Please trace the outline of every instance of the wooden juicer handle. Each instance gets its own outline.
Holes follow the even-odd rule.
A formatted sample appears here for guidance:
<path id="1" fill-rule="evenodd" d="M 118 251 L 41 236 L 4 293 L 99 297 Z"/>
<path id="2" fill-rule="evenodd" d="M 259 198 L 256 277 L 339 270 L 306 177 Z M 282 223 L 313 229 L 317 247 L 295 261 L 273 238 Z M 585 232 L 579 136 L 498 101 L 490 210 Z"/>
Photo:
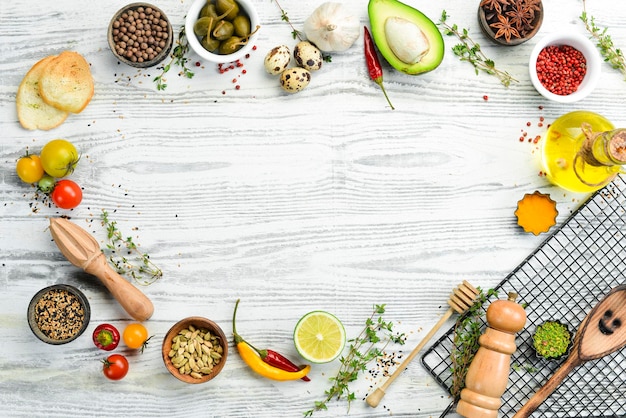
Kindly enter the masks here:
<path id="1" fill-rule="evenodd" d="M 515 334 L 523 328 L 526 322 L 526 314 L 523 308 L 515 302 L 518 294 L 511 292 L 508 296 L 508 300 L 498 300 L 492 303 L 487 310 L 486 316 L 489 326 L 479 340 L 480 347 L 471 363 L 466 376 L 465 382 L 466 386 L 461 392 L 460 399 L 457 406 L 457 413 L 468 418 L 497 418 L 499 409 L 501 405 L 501 397 L 507 387 L 510 367 L 510 357 L 516 351 Z"/>
<path id="2" fill-rule="evenodd" d="M 98 243 L 93 236 L 76 224 L 64 218 L 50 218 L 50 232 L 55 242 L 65 257 L 75 266 L 81 268 L 86 272 L 95 276 L 103 283 L 129 315 L 139 321 L 145 321 L 152 316 L 154 309 L 153 305 L 149 298 L 114 270 L 109 264 Z"/>
<path id="3" fill-rule="evenodd" d="M 101 253 L 92 259 L 89 265 L 83 266 L 84 271 L 97 277 L 101 281 L 127 313 L 136 320 L 142 322 L 149 319 L 152 315 L 154 310 L 153 304 L 148 297 L 114 270 L 108 263 L 105 254 Z"/>

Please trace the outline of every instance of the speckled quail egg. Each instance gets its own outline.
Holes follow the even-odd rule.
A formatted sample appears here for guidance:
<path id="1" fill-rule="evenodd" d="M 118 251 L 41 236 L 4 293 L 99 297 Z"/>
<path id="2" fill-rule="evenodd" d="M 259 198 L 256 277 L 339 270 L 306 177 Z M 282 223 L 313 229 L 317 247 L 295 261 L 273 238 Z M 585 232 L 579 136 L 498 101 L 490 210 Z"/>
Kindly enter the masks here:
<path id="1" fill-rule="evenodd" d="M 307 69 L 299 67 L 293 67 L 287 69 L 281 73 L 280 80 L 281 85 L 284 90 L 290 93 L 296 93 L 303 90 L 309 83 L 311 79 L 311 73 Z"/>
<path id="2" fill-rule="evenodd" d="M 267 53 L 264 61 L 264 65 L 266 70 L 269 74 L 276 75 L 280 74 L 287 68 L 289 64 L 291 59 L 290 50 L 288 46 L 284 45 L 279 46 L 275 47 Z"/>
<path id="3" fill-rule="evenodd" d="M 317 47 L 311 43 L 307 41 L 301 41 L 295 46 L 294 51 L 294 57 L 297 64 L 301 67 L 306 69 L 310 71 L 314 71 L 319 70 L 322 66 L 323 60 L 321 51 Z"/>

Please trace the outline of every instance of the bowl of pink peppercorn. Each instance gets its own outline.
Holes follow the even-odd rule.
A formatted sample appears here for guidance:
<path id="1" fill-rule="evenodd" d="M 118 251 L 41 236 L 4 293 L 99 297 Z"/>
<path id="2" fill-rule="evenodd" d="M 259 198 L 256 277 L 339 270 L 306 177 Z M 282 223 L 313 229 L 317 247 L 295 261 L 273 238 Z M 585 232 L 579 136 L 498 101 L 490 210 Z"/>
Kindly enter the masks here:
<path id="1" fill-rule="evenodd" d="M 584 35 L 576 33 L 568 34 L 554 34 L 548 35 L 538 41 L 531 52 L 529 62 L 529 73 L 532 84 L 541 95 L 550 100 L 562 103 L 571 103 L 581 100 L 589 95 L 595 87 L 600 77 L 602 59 L 594 44 Z"/>

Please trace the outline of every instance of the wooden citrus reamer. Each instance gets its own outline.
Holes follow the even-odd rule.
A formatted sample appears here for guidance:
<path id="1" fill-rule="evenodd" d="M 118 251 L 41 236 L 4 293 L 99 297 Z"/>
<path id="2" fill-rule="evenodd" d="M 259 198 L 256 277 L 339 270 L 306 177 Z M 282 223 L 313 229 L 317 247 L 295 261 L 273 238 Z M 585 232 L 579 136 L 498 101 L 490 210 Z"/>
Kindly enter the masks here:
<path id="1" fill-rule="evenodd" d="M 147 296 L 116 272 L 109 264 L 97 241 L 84 229 L 64 218 L 50 218 L 50 232 L 55 242 L 63 254 L 72 264 L 97 277 L 107 288 L 128 314 L 138 321 L 145 321 L 152 316 L 154 309 L 153 305 Z"/>
<path id="2" fill-rule="evenodd" d="M 545 384 L 536 392 L 512 418 L 527 418 L 540 406 L 574 368 L 588 361 L 598 359 L 614 352 L 626 346 L 626 284 L 613 288 L 586 316 L 579 327 L 569 356 L 561 366 Z"/>
<path id="3" fill-rule="evenodd" d="M 452 315 L 456 312 L 463 315 L 474 303 L 480 292 L 467 281 L 463 281 L 453 292 L 447 302 L 450 307 L 417 346 L 411 352 L 384 384 L 369 395 L 366 399 L 367 404 L 372 407 L 377 407 L 384 396 L 387 389 L 400 374 L 406 369 L 408 365 L 415 357 L 425 345 Z"/>

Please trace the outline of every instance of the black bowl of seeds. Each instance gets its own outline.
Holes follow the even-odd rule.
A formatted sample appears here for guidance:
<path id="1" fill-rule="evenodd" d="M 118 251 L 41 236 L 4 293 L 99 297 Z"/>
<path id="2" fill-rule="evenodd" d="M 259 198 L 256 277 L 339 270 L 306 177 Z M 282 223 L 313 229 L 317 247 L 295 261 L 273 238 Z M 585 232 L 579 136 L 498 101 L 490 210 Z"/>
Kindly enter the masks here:
<path id="1" fill-rule="evenodd" d="M 59 284 L 44 288 L 35 294 L 28 307 L 28 323 L 33 333 L 41 340 L 49 344 L 58 345 L 67 343 L 74 340 L 84 332 L 90 320 L 90 306 L 84 294 L 72 285 Z"/>
<path id="2" fill-rule="evenodd" d="M 110 49 L 119 61 L 138 68 L 145 68 L 154 66 L 161 62 L 168 56 L 173 44 L 173 30 L 170 22 L 166 15 L 156 6 L 146 3 L 132 3 L 117 11 L 110 22 L 107 36 Z"/>

